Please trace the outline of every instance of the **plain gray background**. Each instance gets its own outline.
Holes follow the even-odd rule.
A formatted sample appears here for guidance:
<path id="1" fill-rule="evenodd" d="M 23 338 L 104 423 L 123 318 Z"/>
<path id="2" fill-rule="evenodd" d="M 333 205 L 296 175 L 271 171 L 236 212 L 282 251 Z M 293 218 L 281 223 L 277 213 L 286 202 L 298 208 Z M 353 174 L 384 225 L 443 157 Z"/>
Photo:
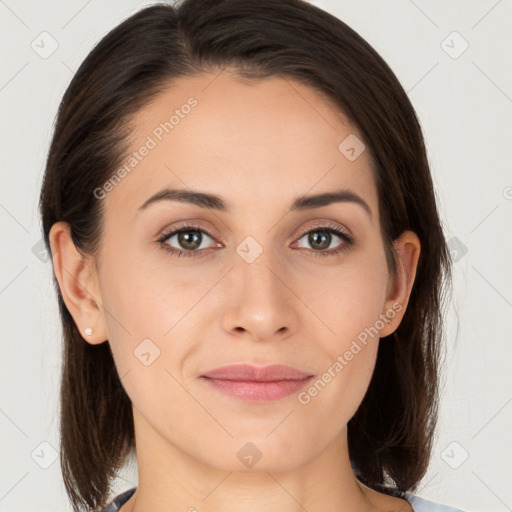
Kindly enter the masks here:
<path id="1" fill-rule="evenodd" d="M 454 259 L 454 299 L 447 317 L 448 337 L 440 420 L 431 466 L 417 495 L 472 511 L 501 512 L 512 510 L 512 371 L 512 271 L 512 178 L 511 167 L 512 139 L 511 0 L 434 1 L 430 0 L 328 0 L 313 3 L 336 15 L 359 33 L 385 58 L 409 95 L 422 124 L 439 201 L 440 210 Z M 0 0 L 1 75 L 0 82 L 1 131 L 0 198 L 1 265 L 0 274 L 1 357 L 0 390 L 0 512 L 71 511 L 64 492 L 58 457 L 58 400 L 61 344 L 61 330 L 48 255 L 41 252 L 41 233 L 37 202 L 55 115 L 61 98 L 76 69 L 97 41 L 127 16 L 152 2 L 73 0 L 30 1 Z M 137 484 L 136 468 L 132 463 L 118 480 L 118 492 Z"/>

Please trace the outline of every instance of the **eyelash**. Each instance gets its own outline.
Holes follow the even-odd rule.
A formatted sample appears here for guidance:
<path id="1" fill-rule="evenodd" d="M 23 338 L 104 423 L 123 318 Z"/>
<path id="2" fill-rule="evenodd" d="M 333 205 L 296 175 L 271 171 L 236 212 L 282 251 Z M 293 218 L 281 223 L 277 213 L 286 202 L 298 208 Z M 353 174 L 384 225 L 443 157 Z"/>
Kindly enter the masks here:
<path id="1" fill-rule="evenodd" d="M 173 227 L 171 231 L 164 232 L 157 241 L 165 251 L 177 257 L 196 257 L 206 249 L 188 251 L 176 249 L 169 246 L 165 242 L 174 235 L 181 232 L 194 231 L 198 231 L 203 233 L 214 239 L 213 235 L 203 228 L 194 224 L 186 224 Z M 342 239 L 343 243 L 337 249 L 331 250 L 322 250 L 322 251 L 306 249 L 315 256 L 335 256 L 347 250 L 353 243 L 353 239 L 337 226 L 327 223 L 325 223 L 308 230 L 301 234 L 298 239 L 300 239 L 311 232 L 322 231 L 333 233 Z"/>

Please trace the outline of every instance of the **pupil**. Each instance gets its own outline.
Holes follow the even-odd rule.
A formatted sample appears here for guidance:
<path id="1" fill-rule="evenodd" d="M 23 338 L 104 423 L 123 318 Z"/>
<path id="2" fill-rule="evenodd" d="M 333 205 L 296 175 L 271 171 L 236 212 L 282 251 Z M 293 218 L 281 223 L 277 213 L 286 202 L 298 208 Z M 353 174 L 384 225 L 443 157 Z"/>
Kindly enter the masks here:
<path id="1" fill-rule="evenodd" d="M 312 247 L 320 249 L 325 249 L 329 247 L 330 243 L 330 238 L 331 236 L 329 232 L 325 231 L 318 231 L 316 232 L 310 233 L 309 238 L 309 242 Z M 317 235 L 320 234 L 320 236 Z"/>

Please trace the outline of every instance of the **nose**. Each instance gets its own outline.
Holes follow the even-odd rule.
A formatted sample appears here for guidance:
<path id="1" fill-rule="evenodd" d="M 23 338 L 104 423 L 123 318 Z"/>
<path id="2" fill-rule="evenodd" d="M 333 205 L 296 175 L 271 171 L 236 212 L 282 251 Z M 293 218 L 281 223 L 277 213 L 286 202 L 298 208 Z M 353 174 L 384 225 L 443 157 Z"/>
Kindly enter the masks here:
<path id="1" fill-rule="evenodd" d="M 283 265 L 278 266 L 275 258 L 270 258 L 265 251 L 254 261 L 249 263 L 237 256 L 234 267 L 229 274 L 229 278 L 225 284 L 228 290 L 226 294 L 227 300 L 223 311 L 222 326 L 230 334 L 259 341 L 270 340 L 289 336 L 298 329 L 300 320 L 299 314 L 300 300 L 294 293 L 294 285 L 291 272 L 286 270 Z"/>

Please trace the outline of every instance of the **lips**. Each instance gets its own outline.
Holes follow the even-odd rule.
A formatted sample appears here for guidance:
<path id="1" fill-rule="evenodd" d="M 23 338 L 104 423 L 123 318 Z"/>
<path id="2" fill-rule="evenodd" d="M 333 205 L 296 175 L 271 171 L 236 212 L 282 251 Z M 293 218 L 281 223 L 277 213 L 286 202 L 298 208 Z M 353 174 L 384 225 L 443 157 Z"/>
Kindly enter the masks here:
<path id="1" fill-rule="evenodd" d="M 251 402 L 266 402 L 280 399 L 296 393 L 309 383 L 314 376 L 290 366 L 276 364 L 263 367 L 242 364 L 221 367 L 209 371 L 201 376 L 205 383 L 218 392 L 231 397 Z"/>
<path id="2" fill-rule="evenodd" d="M 207 378 L 224 380 L 250 382 L 270 382 L 290 380 L 305 380 L 313 375 L 300 370 L 290 366 L 275 364 L 263 367 L 259 367 L 245 364 L 239 364 L 220 367 L 209 371 L 201 376 Z"/>

